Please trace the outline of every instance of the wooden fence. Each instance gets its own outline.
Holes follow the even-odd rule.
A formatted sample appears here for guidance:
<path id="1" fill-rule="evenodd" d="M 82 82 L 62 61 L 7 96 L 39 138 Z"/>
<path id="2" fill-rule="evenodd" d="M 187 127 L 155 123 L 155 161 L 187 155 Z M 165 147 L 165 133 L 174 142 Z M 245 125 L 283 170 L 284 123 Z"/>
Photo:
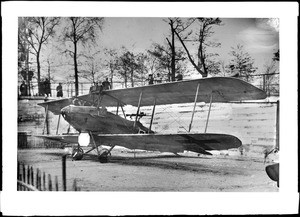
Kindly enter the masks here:
<path id="1" fill-rule="evenodd" d="M 57 176 L 54 177 L 54 181 L 52 181 L 52 178 L 50 174 L 47 174 L 38 168 L 34 171 L 34 167 L 25 164 L 18 161 L 17 168 L 17 190 L 20 191 L 65 191 L 67 190 L 66 181 L 66 158 L 67 157 L 63 156 L 62 161 L 62 172 L 63 176 L 62 182 L 64 182 L 60 185 Z M 77 185 L 77 183 L 76 179 L 74 179 L 72 189 L 72 191 L 80 191 L 80 189 Z M 58 186 L 62 186 L 60 190 Z"/>

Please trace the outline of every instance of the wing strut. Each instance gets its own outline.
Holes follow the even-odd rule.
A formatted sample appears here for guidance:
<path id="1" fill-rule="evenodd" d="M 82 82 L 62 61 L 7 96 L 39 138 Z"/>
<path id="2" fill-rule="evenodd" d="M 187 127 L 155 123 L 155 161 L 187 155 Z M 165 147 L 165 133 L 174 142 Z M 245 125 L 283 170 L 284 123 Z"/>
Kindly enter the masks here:
<path id="1" fill-rule="evenodd" d="M 43 130 L 43 135 L 45 131 L 45 126 L 47 128 L 47 134 L 49 134 L 48 130 L 48 126 L 45 125 L 49 124 L 47 123 L 48 119 L 48 106 L 47 104 L 45 111 L 45 118 Z"/>
<path id="2" fill-rule="evenodd" d="M 92 134 L 92 132 L 89 132 L 90 136 L 92 139 L 93 143 L 99 157 L 100 153 L 98 147 L 96 143 Z"/>
<path id="3" fill-rule="evenodd" d="M 151 129 L 152 125 L 155 112 L 156 102 L 156 98 L 154 98 L 154 103 L 152 113 L 150 124 L 150 126 L 148 132 L 149 134 L 151 131 Z"/>
<path id="4" fill-rule="evenodd" d="M 123 105 L 119 106 L 121 107 L 122 111 L 123 114 L 125 119 L 127 119 L 126 116 L 125 111 L 124 113 Z"/>
<path id="5" fill-rule="evenodd" d="M 101 94 L 98 94 L 98 100 L 97 107 L 99 108 L 101 102 L 103 97 Z"/>
<path id="6" fill-rule="evenodd" d="M 59 127 L 61 114 L 59 114 L 57 126 L 56 133 L 56 135 L 58 135 L 58 131 Z"/>
<path id="7" fill-rule="evenodd" d="M 134 128 L 136 125 L 136 123 L 137 121 L 140 108 L 142 96 L 143 92 L 141 92 L 139 98 L 138 107 L 136 116 L 134 124 Z"/>
<path id="8" fill-rule="evenodd" d="M 198 83 L 195 97 L 194 106 L 192 114 L 191 122 L 190 123 L 188 132 L 190 132 L 192 125 L 194 115 L 195 111 L 195 109 L 197 101 L 198 94 L 199 90 L 200 83 Z"/>
<path id="9" fill-rule="evenodd" d="M 119 102 L 117 102 L 117 106 L 116 115 L 118 115 L 119 107 Z"/>
<path id="10" fill-rule="evenodd" d="M 209 119 L 211 109 L 212 99 L 213 93 L 212 91 L 210 98 L 210 102 L 208 114 L 206 124 L 204 133 L 206 133 Z"/>

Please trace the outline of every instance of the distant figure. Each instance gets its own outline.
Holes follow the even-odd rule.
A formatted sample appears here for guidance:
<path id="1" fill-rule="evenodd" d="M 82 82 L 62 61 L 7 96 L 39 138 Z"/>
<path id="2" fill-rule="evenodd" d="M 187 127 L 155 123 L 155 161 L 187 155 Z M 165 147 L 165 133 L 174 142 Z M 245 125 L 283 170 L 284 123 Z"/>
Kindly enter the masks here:
<path id="1" fill-rule="evenodd" d="M 236 70 L 234 65 L 230 65 L 229 67 L 231 71 L 231 76 L 229 77 L 239 77 L 239 72 Z"/>
<path id="2" fill-rule="evenodd" d="M 50 82 L 48 78 L 46 78 L 44 82 L 45 94 L 48 96 L 46 97 L 51 96 L 51 91 Z"/>
<path id="3" fill-rule="evenodd" d="M 62 85 L 60 82 L 56 89 L 57 93 L 57 97 L 63 97 L 63 94 Z"/>
<path id="4" fill-rule="evenodd" d="M 26 96 L 27 94 L 27 84 L 26 86 L 25 82 L 24 80 L 20 86 L 21 97 L 22 96 Z"/>
<path id="5" fill-rule="evenodd" d="M 99 91 L 101 93 L 103 89 L 103 85 L 101 84 L 104 82 L 98 81 L 100 82 L 96 83 L 96 91 L 98 92 Z"/>
<path id="6" fill-rule="evenodd" d="M 156 83 L 162 83 L 162 79 L 159 73 L 157 73 Z"/>
<path id="7" fill-rule="evenodd" d="M 74 104 L 72 105 L 80 106 L 81 105 L 79 99 L 76 97 L 75 97 L 72 102 Z"/>
<path id="8" fill-rule="evenodd" d="M 107 90 L 111 89 L 111 85 L 109 81 L 108 82 L 108 78 L 106 78 L 106 79 L 103 83 L 102 82 L 103 90 Z"/>
<path id="9" fill-rule="evenodd" d="M 39 93 L 40 96 L 44 96 L 45 94 L 45 83 L 44 79 L 41 79 L 39 85 L 40 86 Z"/>
<path id="10" fill-rule="evenodd" d="M 98 83 L 96 81 L 93 88 L 93 91 L 97 91 L 99 88 Z"/>
<path id="11" fill-rule="evenodd" d="M 89 91 L 90 95 L 93 91 L 93 89 L 94 85 L 91 85 Z"/>
<path id="12" fill-rule="evenodd" d="M 152 74 L 149 74 L 149 79 L 148 77 L 149 82 L 149 86 L 150 85 L 154 84 L 154 79 Z"/>
<path id="13" fill-rule="evenodd" d="M 183 77 L 181 73 L 179 71 L 176 77 L 175 77 L 177 81 L 182 81 L 183 79 Z"/>

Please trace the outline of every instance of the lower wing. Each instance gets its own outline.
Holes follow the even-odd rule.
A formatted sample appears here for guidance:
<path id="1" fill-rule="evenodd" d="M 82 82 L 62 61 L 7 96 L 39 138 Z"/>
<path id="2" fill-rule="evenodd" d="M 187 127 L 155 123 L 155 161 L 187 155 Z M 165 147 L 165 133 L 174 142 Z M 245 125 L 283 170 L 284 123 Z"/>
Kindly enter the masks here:
<path id="1" fill-rule="evenodd" d="M 203 134 L 101 134 L 93 135 L 96 143 L 97 144 L 112 146 L 114 145 L 121 146 L 131 149 L 136 149 L 176 153 L 185 151 L 183 150 L 192 151 L 198 153 L 207 154 L 211 155 L 212 154 L 206 151 L 217 150 L 225 150 L 233 148 L 237 148 L 242 145 L 241 141 L 236 137 L 231 135 L 223 134 L 216 134 L 207 133 Z M 78 135 L 62 135 L 60 136 L 38 136 L 46 139 L 69 143 L 78 143 Z"/>

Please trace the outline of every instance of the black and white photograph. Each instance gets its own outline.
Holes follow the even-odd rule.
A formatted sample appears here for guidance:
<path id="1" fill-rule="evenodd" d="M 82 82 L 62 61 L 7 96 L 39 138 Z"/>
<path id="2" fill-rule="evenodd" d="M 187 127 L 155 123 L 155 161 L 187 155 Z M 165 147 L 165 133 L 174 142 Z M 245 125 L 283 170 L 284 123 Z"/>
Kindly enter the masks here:
<path id="1" fill-rule="evenodd" d="M 287 20 L 295 22 L 298 15 L 297 6 L 290 15 L 283 9 L 289 9 L 298 4 L 272 4 L 253 3 L 248 6 L 252 9 L 262 7 L 255 13 L 245 12 L 248 3 L 175 3 L 91 2 L 87 3 L 79 2 L 34 3 L 22 2 L 27 11 L 4 14 L 4 27 L 15 34 L 10 41 L 14 48 L 3 52 L 2 62 L 11 66 L 3 69 L 3 79 L 2 104 L 10 103 L 13 107 L 2 109 L 2 128 L 11 127 L 3 142 L 3 165 L 8 166 L 11 179 L 7 181 L 13 193 L 1 194 L 9 198 L 15 195 L 25 212 L 16 212 L 20 215 L 36 214 L 47 215 L 116 214 L 120 215 L 139 214 L 278 214 L 290 214 L 295 211 L 294 200 L 286 209 L 275 205 L 283 203 L 282 194 L 288 192 L 298 199 L 297 186 L 297 126 L 296 122 L 297 98 L 296 83 L 297 75 L 295 47 L 285 44 L 293 39 L 296 47 L 296 28 L 287 29 Z M 45 211 L 49 205 L 58 204 L 58 209 L 50 213 Z M 273 8 L 274 12 L 270 11 L 261 16 L 265 7 Z M 26 205 L 31 198 L 39 203 Z M 7 11 L 15 5 L 6 3 Z M 253 209 L 243 208 L 253 202 Z M 12 203 L 5 208 L 11 213 Z M 161 13 L 168 8 L 173 12 Z M 126 4 L 128 10 L 122 10 Z M 5 34 L 3 42 L 8 38 Z"/>

